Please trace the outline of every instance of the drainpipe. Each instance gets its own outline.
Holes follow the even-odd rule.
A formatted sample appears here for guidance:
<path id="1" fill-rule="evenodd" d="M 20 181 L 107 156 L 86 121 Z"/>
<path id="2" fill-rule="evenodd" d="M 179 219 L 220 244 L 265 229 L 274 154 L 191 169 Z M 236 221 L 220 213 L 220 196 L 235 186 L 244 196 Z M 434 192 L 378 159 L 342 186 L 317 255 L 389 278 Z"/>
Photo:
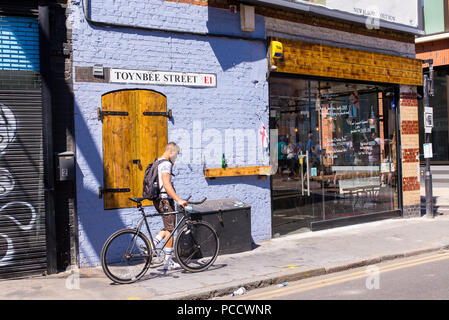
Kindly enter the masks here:
<path id="1" fill-rule="evenodd" d="M 47 274 L 53 274 L 57 272 L 56 226 L 54 200 L 54 174 L 53 141 L 51 85 L 50 42 L 50 25 L 49 20 L 50 18 L 49 5 L 46 1 L 40 1 L 38 8 L 39 14 L 38 18 L 39 30 L 40 66 L 42 85 L 43 130 L 44 175 L 44 193 L 46 205 L 46 234 L 47 256 Z"/>

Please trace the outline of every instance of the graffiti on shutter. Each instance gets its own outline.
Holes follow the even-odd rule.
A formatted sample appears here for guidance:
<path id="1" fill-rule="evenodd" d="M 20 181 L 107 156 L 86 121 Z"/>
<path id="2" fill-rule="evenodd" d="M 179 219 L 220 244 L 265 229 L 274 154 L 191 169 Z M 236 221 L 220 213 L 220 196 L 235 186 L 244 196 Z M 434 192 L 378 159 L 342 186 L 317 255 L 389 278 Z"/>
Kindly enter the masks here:
<path id="1" fill-rule="evenodd" d="M 167 117 L 152 117 L 144 116 L 143 112 L 152 112 L 167 113 L 166 97 L 159 93 L 148 90 L 122 90 L 108 93 L 102 96 L 103 143 L 104 195 L 104 209 L 113 209 L 131 207 L 136 205 L 127 198 L 132 197 L 142 197 L 143 178 L 146 166 L 163 153 L 167 140 Z M 145 201 L 143 205 L 151 205 L 151 201 Z M 114 190 L 121 190 L 115 193 Z"/>

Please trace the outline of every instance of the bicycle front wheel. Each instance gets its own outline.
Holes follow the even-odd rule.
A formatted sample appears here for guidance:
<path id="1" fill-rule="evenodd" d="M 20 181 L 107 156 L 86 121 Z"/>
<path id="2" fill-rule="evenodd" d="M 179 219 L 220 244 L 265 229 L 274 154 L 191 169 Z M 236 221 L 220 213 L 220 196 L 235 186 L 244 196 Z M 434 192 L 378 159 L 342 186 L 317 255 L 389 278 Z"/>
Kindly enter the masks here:
<path id="1" fill-rule="evenodd" d="M 113 281 L 117 283 L 124 284 L 133 283 L 142 277 L 149 268 L 151 260 L 151 248 L 147 237 L 142 233 L 134 229 L 124 229 L 118 231 L 109 237 L 103 247 L 101 257 L 102 267 L 105 274 Z"/>
<path id="2" fill-rule="evenodd" d="M 217 234 L 211 225 L 203 221 L 199 221 L 197 222 L 189 222 L 180 230 L 175 243 L 175 253 L 179 264 L 186 270 L 192 272 L 199 272 L 205 270 L 214 263 L 218 255 L 219 247 L 219 239 Z"/>

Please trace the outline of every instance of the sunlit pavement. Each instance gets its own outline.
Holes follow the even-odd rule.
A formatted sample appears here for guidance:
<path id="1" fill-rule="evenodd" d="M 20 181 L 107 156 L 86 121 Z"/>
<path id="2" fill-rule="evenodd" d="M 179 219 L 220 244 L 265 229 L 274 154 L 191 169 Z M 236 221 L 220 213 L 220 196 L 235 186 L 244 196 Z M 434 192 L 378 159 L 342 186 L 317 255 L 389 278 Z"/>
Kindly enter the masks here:
<path id="1" fill-rule="evenodd" d="M 439 216 L 434 219 L 422 218 L 386 220 L 316 232 L 310 232 L 273 239 L 259 244 L 254 250 L 237 254 L 219 256 L 215 263 L 209 270 L 198 273 L 191 273 L 180 270 L 171 270 L 164 274 L 156 268 L 152 268 L 139 282 L 129 285 L 114 285 L 103 273 L 101 267 L 69 271 L 51 276 L 26 279 L 0 281 L 0 299 L 171 299 L 194 298 L 207 299 L 219 295 L 229 297 L 232 291 L 242 286 L 250 289 L 286 281 L 291 282 L 309 277 L 312 282 L 317 276 L 325 274 L 332 276 L 335 272 L 372 264 L 377 264 L 383 259 L 391 260 L 409 255 L 417 255 L 427 250 L 433 254 L 444 248 L 449 248 L 449 216 Z"/>

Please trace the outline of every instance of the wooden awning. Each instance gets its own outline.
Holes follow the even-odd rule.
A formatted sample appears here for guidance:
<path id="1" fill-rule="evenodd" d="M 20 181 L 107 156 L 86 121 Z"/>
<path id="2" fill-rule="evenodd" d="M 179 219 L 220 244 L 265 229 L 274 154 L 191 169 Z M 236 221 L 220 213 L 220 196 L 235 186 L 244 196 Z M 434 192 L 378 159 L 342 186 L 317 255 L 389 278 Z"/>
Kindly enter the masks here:
<path id="1" fill-rule="evenodd" d="M 335 78 L 364 81 L 420 86 L 423 84 L 422 65 L 421 60 L 345 48 L 330 46 L 307 42 L 278 38 L 271 39 L 281 42 L 283 46 L 283 58 L 279 59 L 271 58 L 271 65 L 276 67 L 276 72 Z"/>

